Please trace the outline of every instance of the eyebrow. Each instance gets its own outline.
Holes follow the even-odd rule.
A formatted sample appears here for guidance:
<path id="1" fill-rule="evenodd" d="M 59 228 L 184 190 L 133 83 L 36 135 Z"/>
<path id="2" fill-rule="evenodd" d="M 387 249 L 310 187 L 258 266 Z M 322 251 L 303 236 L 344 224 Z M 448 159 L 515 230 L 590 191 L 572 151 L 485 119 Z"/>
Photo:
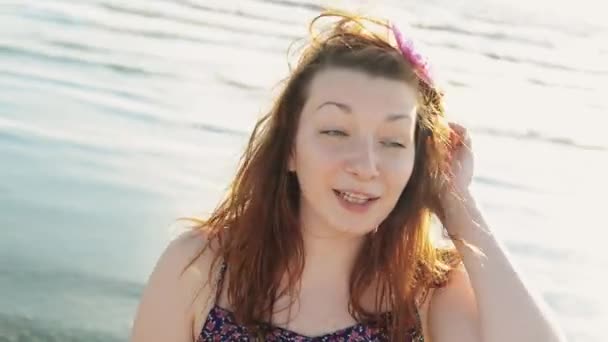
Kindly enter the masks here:
<path id="1" fill-rule="evenodd" d="M 337 107 L 347 114 L 351 114 L 353 112 L 352 107 L 347 104 L 337 102 L 333 101 L 326 101 L 316 108 L 316 111 L 320 110 L 323 107 L 327 105 L 333 105 Z M 389 113 L 386 119 L 386 121 L 396 121 L 402 119 L 412 119 L 411 115 L 404 113 Z"/>

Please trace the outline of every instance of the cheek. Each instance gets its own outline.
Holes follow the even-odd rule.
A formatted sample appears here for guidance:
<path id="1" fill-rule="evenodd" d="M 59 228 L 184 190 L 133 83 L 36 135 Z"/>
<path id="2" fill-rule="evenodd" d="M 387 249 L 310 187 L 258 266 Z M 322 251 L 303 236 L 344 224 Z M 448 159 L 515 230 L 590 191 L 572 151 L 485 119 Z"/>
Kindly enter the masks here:
<path id="1" fill-rule="evenodd" d="M 311 172 L 315 173 L 326 172 L 336 168 L 340 163 L 343 153 L 323 143 L 320 139 L 317 139 L 310 137 L 302 137 L 298 143 L 297 148 L 296 158 L 298 165 L 298 169 L 304 172 Z"/>
<path id="2" fill-rule="evenodd" d="M 395 158 L 387 161 L 383 170 L 386 177 L 387 182 L 390 183 L 391 188 L 400 193 L 408 182 L 411 176 L 413 170 L 414 164 L 414 154 L 406 156 L 402 158 Z"/>
<path id="3" fill-rule="evenodd" d="M 330 153 L 310 139 L 302 138 L 298 143 L 296 147 L 296 172 L 300 185 L 301 189 L 306 196 L 315 196 L 324 191 L 326 185 L 334 171 L 336 162 Z"/>

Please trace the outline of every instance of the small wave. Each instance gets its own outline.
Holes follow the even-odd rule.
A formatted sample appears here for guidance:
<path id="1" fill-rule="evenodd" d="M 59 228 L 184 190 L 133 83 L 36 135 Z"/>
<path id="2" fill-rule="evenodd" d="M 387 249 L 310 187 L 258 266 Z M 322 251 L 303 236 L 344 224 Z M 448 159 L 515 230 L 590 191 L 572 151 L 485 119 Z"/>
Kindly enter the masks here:
<path id="1" fill-rule="evenodd" d="M 544 260 L 551 260 L 554 262 L 570 262 L 576 259 L 580 259 L 581 256 L 575 255 L 573 251 L 564 250 L 563 248 L 553 248 L 536 244 L 533 244 L 521 241 L 509 241 L 507 244 L 509 250 L 517 255 L 529 257 L 535 257 Z"/>
<path id="2" fill-rule="evenodd" d="M 455 80 L 447 80 L 447 82 L 450 86 L 455 87 L 461 88 L 468 87 L 469 87 L 469 85 L 463 82 Z"/>
<path id="3" fill-rule="evenodd" d="M 545 87 L 556 88 L 575 90 L 589 91 L 593 91 L 594 89 L 589 87 L 575 86 L 574 85 L 562 84 L 552 82 L 548 82 L 545 80 L 543 80 L 535 78 L 528 78 L 528 82 L 529 82 L 533 84 Z"/>
<path id="4" fill-rule="evenodd" d="M 492 40 L 497 40 L 512 41 L 545 48 L 554 48 L 553 44 L 547 41 L 536 40 L 528 38 L 511 35 L 501 32 L 487 32 L 473 31 L 451 25 L 425 24 L 414 24 L 413 26 L 424 30 L 439 31 L 470 36 L 483 37 Z"/>
<path id="5" fill-rule="evenodd" d="M 99 157 L 108 156 L 119 156 L 128 157 L 128 152 L 123 149 L 119 149 L 107 145 L 79 140 L 42 129 L 27 126 L 23 124 L 13 125 L 9 123 L 8 127 L 1 127 L 7 122 L 0 122 L 0 145 L 6 148 L 22 148 L 31 150 L 42 151 L 42 147 L 56 149 L 65 149 L 81 151 L 92 157 L 95 156 Z M 99 168 L 104 166 L 96 166 Z"/>
<path id="6" fill-rule="evenodd" d="M 483 55 L 489 58 L 497 60 L 506 61 L 514 63 L 528 64 L 543 68 L 548 69 L 558 70 L 571 72 L 580 73 L 597 76 L 608 75 L 608 70 L 586 69 L 579 67 L 573 67 L 561 64 L 544 61 L 536 60 L 528 58 L 522 58 L 494 52 L 479 52 Z"/>
<path id="7" fill-rule="evenodd" d="M 135 27 L 118 25 L 119 21 L 113 22 L 104 21 L 103 18 L 96 20 L 86 17 L 78 21 L 68 20 L 64 25 L 70 24 L 99 30 L 106 33 L 117 33 L 132 36 L 136 38 L 148 38 L 162 40 L 180 41 L 193 43 L 234 47 L 235 43 L 220 35 L 205 37 L 186 33 L 178 29 L 170 31 L 152 28 L 154 24 Z M 284 39 L 292 40 L 300 38 L 296 35 L 282 33 L 281 30 L 269 31 L 262 31 L 248 27 L 240 27 L 223 23 L 212 23 L 199 19 L 195 19 L 172 15 L 149 9 L 135 9 L 114 4 L 102 4 L 95 7 L 117 15 L 121 14 L 150 19 L 167 20 L 178 25 L 191 25 L 206 28 L 216 29 L 245 36 L 249 36 L 265 38 Z M 58 10 L 43 8 L 17 12 L 18 16 L 35 20 L 39 26 L 41 21 L 58 22 L 55 18 L 59 18 L 66 15 Z M 255 43 L 265 39 L 239 39 L 239 47 L 266 52 L 283 52 L 285 49 L 278 49 L 267 45 L 261 46 Z M 136 72 L 138 68 L 127 67 L 123 65 L 109 65 L 107 66 L 119 71 Z M 91 12 L 96 13 L 95 9 L 91 8 Z M 82 44 L 78 44 L 81 49 Z"/>
<path id="8" fill-rule="evenodd" d="M 315 3 L 312 3 L 300 1 L 278 0 L 257 0 L 255 1 L 267 3 L 294 8 L 300 8 L 316 12 L 320 12 L 325 8 Z"/>
<path id="9" fill-rule="evenodd" d="M 550 41 L 518 36 L 502 32 L 487 32 L 475 31 L 447 24 L 413 24 L 412 26 L 423 30 L 438 31 L 462 35 L 486 38 L 493 41 L 499 40 L 515 42 L 547 49 L 552 49 L 556 47 Z M 581 66 L 573 66 L 536 59 L 519 57 L 503 53 L 478 51 L 478 53 L 491 59 L 516 63 L 527 64 L 547 69 L 558 70 L 596 75 L 608 75 L 608 70 L 602 69 L 586 69 Z M 456 44 L 452 41 L 447 41 L 440 44 L 428 44 L 458 50 L 466 50 L 463 46 Z"/>
<path id="10" fill-rule="evenodd" d="M 95 274 L 91 272 L 49 267 L 29 258 L 21 258 L 9 254 L 11 263 L 0 263 L 0 292 L 6 295 L 0 302 L 0 337 L 0 341 L 113 341 L 124 340 L 129 330 L 129 318 L 141 295 L 144 285 L 138 282 Z"/>
<path id="11" fill-rule="evenodd" d="M 508 189 L 524 191 L 537 194 L 543 191 L 541 189 L 537 189 L 519 184 L 500 180 L 494 178 L 475 176 L 473 180 L 477 183 L 482 183 L 490 185 L 496 187 L 508 188 Z"/>
<path id="12" fill-rule="evenodd" d="M 48 8 L 34 8 L 25 6 L 25 7 L 20 6 L 15 8 L 18 15 L 27 18 L 33 19 L 38 21 L 51 22 L 57 23 L 63 25 L 75 25 L 75 26 L 87 23 L 81 19 L 74 16 L 68 16 L 63 13 L 59 11 Z"/>
<path id="13" fill-rule="evenodd" d="M 521 139 L 545 142 L 554 144 L 558 144 L 588 150 L 596 150 L 603 151 L 608 150 L 607 146 L 597 145 L 589 145 L 581 144 L 568 137 L 553 137 L 545 135 L 543 133 L 533 130 L 529 130 L 525 132 L 520 132 L 501 130 L 495 128 L 483 127 L 472 127 L 473 132 L 500 137 L 506 137 L 521 140 Z"/>
<path id="14" fill-rule="evenodd" d="M 153 104 L 157 106 L 165 107 L 154 98 L 139 94 L 130 91 L 107 87 L 103 87 L 98 85 L 87 84 L 80 82 L 64 79 L 59 79 L 54 77 L 43 75 L 39 75 L 31 73 L 25 73 L 21 71 L 16 71 L 12 72 L 8 71 L 0 71 L 0 76 L 14 77 L 22 80 L 31 81 L 39 84 L 46 83 L 52 85 L 63 86 L 69 88 L 87 91 L 93 93 L 102 93 L 146 104 Z"/>
<path id="15" fill-rule="evenodd" d="M 132 300 L 137 300 L 143 290 L 144 285 L 140 283 L 128 280 L 109 277 L 95 274 L 72 270 L 56 270 L 38 269 L 33 266 L 28 266 L 29 261 L 22 261 L 16 264 L 21 268 L 15 269 L 13 265 L 0 264 L 0 271 L 7 276 L 11 283 L 18 284 L 31 284 L 32 287 L 37 287 L 43 284 L 45 285 L 38 288 L 45 291 L 53 291 L 55 290 L 63 292 L 67 289 L 70 289 L 85 293 L 97 294 L 117 298 L 126 298 Z"/>
<path id="16" fill-rule="evenodd" d="M 603 310 L 596 300 L 576 294 L 572 293 L 552 291 L 546 291 L 543 295 L 552 308 L 561 314 L 575 317 L 592 319 L 601 315 Z"/>
<path id="17" fill-rule="evenodd" d="M 48 44 L 71 50 L 85 51 L 98 53 L 103 54 L 107 54 L 111 52 L 111 50 L 95 47 L 88 45 L 83 44 L 79 42 L 70 41 L 52 40 L 47 40 Z"/>
<path id="18" fill-rule="evenodd" d="M 249 133 L 224 127 L 202 123 L 190 123 L 188 124 L 184 124 L 183 126 L 190 128 L 207 132 L 221 134 L 225 135 L 226 134 L 234 136 L 242 137 L 246 137 Z"/>
<path id="19" fill-rule="evenodd" d="M 142 37 L 166 40 L 177 40 L 194 43 L 229 47 L 234 48 L 236 42 L 225 39 L 227 38 L 218 37 L 214 39 L 190 36 L 182 34 L 155 30 L 146 30 L 140 29 L 120 28 L 97 23 L 95 27 L 109 32 L 123 34 L 131 35 L 135 37 Z M 248 40 L 244 41 L 239 41 L 237 46 L 241 49 L 245 49 L 267 53 L 271 52 L 275 53 L 279 52 L 283 53 L 285 49 L 268 46 L 261 46 L 258 44 L 254 44 L 255 40 Z M 247 31 L 242 34 L 255 34 L 255 32 Z M 273 35 L 272 38 L 280 38 L 280 35 Z"/>
<path id="20" fill-rule="evenodd" d="M 45 321 L 43 320 L 5 314 L 0 314 L 0 341 L 10 342 L 15 341 L 40 342 L 80 342 L 84 341 L 91 342 L 114 342 L 125 341 L 126 336 L 119 336 L 106 332 L 63 327 L 54 322 Z"/>
<path id="21" fill-rule="evenodd" d="M 235 16 L 250 19 L 259 20 L 267 22 L 273 22 L 286 25 L 294 24 L 294 22 L 286 20 L 271 16 L 264 16 L 246 12 L 240 9 L 226 9 L 207 6 L 202 3 L 196 3 L 184 0 L 177 0 L 177 3 L 194 10 L 207 11 L 205 12 L 214 13 Z"/>
<path id="22" fill-rule="evenodd" d="M 39 50 L 33 50 L 20 47 L 5 45 L 0 45 L 0 55 L 13 55 L 17 57 L 29 57 L 31 58 L 74 65 L 87 66 L 93 66 L 102 67 L 126 74 L 130 74 L 146 76 L 167 77 L 173 77 L 169 74 L 156 72 L 131 65 L 127 65 L 114 63 L 105 63 L 97 61 L 93 61 L 70 57 L 46 53 Z"/>
<path id="23" fill-rule="evenodd" d="M 231 79 L 227 78 L 228 77 L 217 76 L 216 79 L 221 83 L 231 87 L 237 88 L 241 90 L 252 91 L 261 91 L 261 92 L 265 91 L 265 88 L 245 83 Z"/>
<path id="24" fill-rule="evenodd" d="M 178 23 L 182 23 L 222 30 L 230 32 L 249 35 L 253 35 L 261 37 L 272 37 L 293 40 L 299 38 L 299 36 L 282 33 L 274 31 L 264 31 L 250 27 L 243 27 L 232 25 L 206 22 L 202 19 L 196 20 L 198 19 L 187 18 L 169 14 L 158 11 L 154 11 L 150 9 L 145 10 L 142 8 L 135 9 L 114 4 L 103 4 L 102 6 L 109 10 L 123 13 L 151 18 L 158 18 L 173 21 Z"/>
<path id="25" fill-rule="evenodd" d="M 503 27 L 504 29 L 509 30 L 515 26 L 520 27 L 524 26 L 531 29 L 539 28 L 543 29 L 547 29 L 577 38 L 586 38 L 590 34 L 585 30 L 577 30 L 576 25 L 554 25 L 535 23 L 528 21 L 523 22 L 521 21 L 493 18 L 483 16 L 478 13 L 474 14 L 470 13 L 462 13 L 464 20 L 471 20 Z"/>

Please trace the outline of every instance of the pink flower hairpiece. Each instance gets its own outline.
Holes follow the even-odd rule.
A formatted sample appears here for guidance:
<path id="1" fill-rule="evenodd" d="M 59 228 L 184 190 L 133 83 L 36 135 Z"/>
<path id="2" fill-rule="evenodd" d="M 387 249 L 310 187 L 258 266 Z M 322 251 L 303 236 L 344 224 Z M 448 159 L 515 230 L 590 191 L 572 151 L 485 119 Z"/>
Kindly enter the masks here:
<path id="1" fill-rule="evenodd" d="M 398 28 L 394 23 L 390 23 L 390 28 L 393 33 L 399 49 L 401 53 L 412 65 L 417 75 L 426 83 L 431 86 L 433 86 L 433 82 L 429 65 L 425 58 L 418 52 L 416 50 L 413 43 L 410 39 L 405 38 L 404 36 Z"/>

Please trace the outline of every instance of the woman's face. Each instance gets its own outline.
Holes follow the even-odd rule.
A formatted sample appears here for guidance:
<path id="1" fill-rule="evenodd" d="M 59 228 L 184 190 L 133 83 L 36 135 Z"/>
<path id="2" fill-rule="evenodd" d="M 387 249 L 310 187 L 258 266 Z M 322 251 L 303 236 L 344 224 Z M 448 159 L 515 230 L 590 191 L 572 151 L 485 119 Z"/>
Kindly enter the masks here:
<path id="1" fill-rule="evenodd" d="M 387 216 L 394 207 L 412 173 L 415 156 L 414 135 L 416 123 L 417 96 L 415 88 L 405 82 L 370 76 L 363 72 L 340 68 L 333 68 L 319 72 L 311 81 L 308 98 L 301 113 L 294 149 L 289 161 L 289 169 L 297 174 L 301 190 L 301 217 L 304 228 L 325 236 L 344 235 L 363 235 L 375 229 Z"/>

